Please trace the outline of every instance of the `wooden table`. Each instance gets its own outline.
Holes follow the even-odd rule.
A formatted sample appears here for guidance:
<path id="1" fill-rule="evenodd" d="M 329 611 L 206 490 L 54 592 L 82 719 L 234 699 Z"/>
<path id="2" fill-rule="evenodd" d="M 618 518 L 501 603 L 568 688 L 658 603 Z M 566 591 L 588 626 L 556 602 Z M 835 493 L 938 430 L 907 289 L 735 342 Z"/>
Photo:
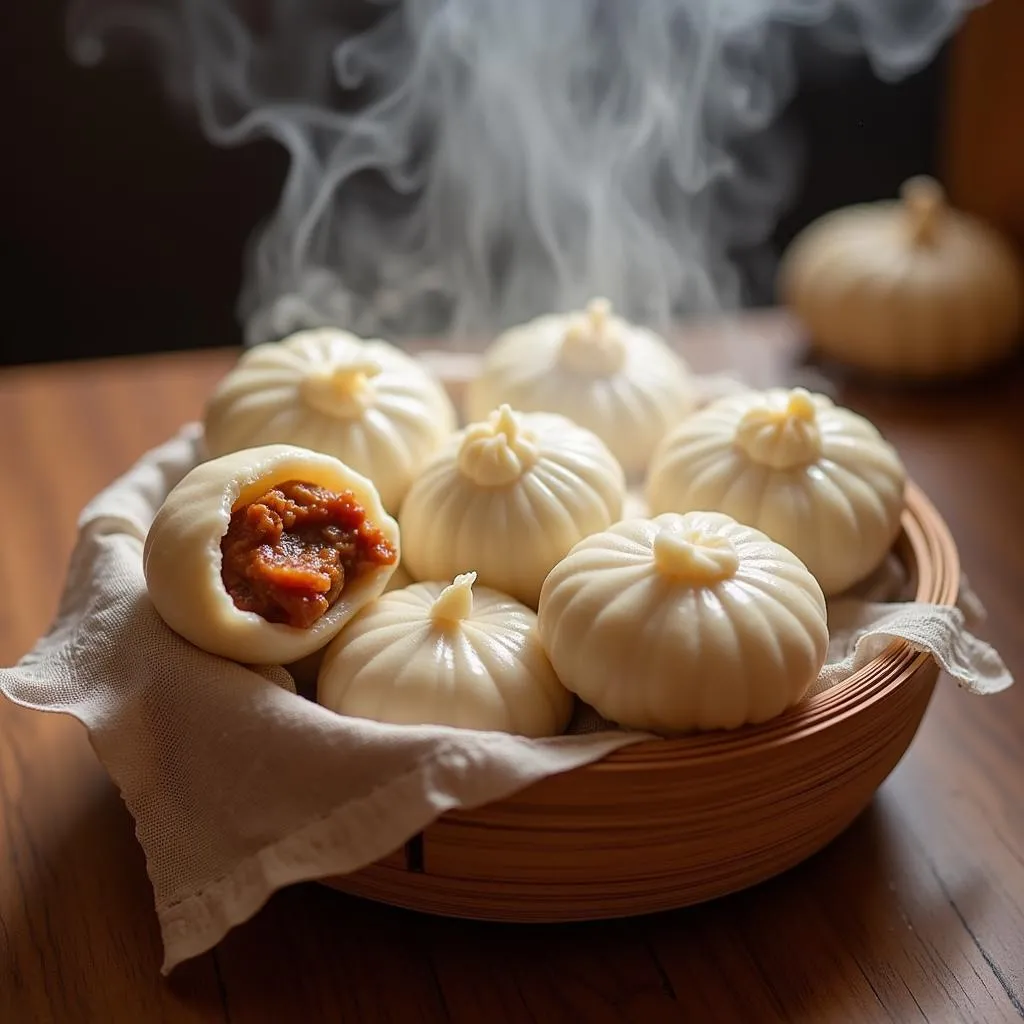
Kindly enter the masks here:
<path id="1" fill-rule="evenodd" d="M 142 855 L 134 840 L 131 820 L 94 756 L 82 728 L 70 719 L 25 711 L 0 700 L 0 1021 L 14 1024 L 144 1022 L 436 1021 L 724 1022 L 998 1021 L 1024 1019 L 1024 684 L 992 698 L 971 697 L 943 678 L 915 744 L 862 818 L 824 852 L 781 878 L 718 903 L 650 918 L 586 926 L 506 927 L 433 919 L 356 900 L 311 884 L 281 892 L 252 920 L 233 931 L 219 947 L 161 980 L 159 939 Z M 199 414 L 204 397 L 235 356 L 228 351 L 12 370 L 0 375 L 0 467 L 8 532 L 0 547 L 0 664 L 12 664 L 44 630 L 55 608 L 78 511 L 85 501 L 147 449 Z M 1024 670 L 1024 371 L 1017 367 L 973 386 L 913 394 L 842 384 L 839 399 L 873 418 L 899 447 L 911 471 L 943 512 L 960 544 L 964 569 L 991 612 L 986 632 L 1015 671 Z M 794 334 L 783 319 L 752 320 L 746 357 L 784 367 L 793 356 Z M 695 362 L 709 367 L 721 359 L 721 346 L 703 335 L 690 351 Z"/>

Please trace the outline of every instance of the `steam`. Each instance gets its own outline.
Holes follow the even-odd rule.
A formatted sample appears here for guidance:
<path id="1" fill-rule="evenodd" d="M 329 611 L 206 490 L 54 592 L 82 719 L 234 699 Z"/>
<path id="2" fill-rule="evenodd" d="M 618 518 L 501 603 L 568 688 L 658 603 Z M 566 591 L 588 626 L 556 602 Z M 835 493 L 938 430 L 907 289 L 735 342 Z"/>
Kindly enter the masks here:
<path id="1" fill-rule="evenodd" d="M 119 45 L 153 44 L 170 93 L 195 107 L 207 138 L 223 147 L 272 136 L 290 153 L 290 167 L 278 206 L 251 242 L 240 309 L 250 344 L 305 326 L 335 322 L 364 334 L 483 334 L 541 312 L 579 307 L 594 294 L 606 295 L 628 317 L 662 326 L 673 318 L 737 307 L 743 298 L 733 253 L 758 246 L 769 236 L 796 182 L 796 151 L 774 126 L 795 85 L 795 42 L 803 37 L 830 54 L 867 53 L 878 76 L 893 80 L 922 67 L 955 29 L 972 0 L 411 0 L 341 5 L 323 0 L 77 0 L 68 24 L 74 54 L 92 64 Z"/>

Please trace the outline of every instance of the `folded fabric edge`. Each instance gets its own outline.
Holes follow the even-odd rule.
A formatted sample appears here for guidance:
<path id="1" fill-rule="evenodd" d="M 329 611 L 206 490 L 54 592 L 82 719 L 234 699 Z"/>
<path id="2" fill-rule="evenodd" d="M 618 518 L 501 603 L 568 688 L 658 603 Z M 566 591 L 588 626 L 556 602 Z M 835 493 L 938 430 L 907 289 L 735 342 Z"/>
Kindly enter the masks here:
<path id="1" fill-rule="evenodd" d="M 223 876 L 166 907 L 157 907 L 164 948 L 162 975 L 166 976 L 178 965 L 213 948 L 233 928 L 254 916 L 275 891 L 293 884 L 353 873 L 388 856 L 450 809 L 471 809 L 502 799 L 542 779 L 598 761 L 616 749 L 649 738 L 646 733 L 610 733 L 599 743 L 593 735 L 578 738 L 583 742 L 543 748 L 545 755 L 522 765 L 519 774 L 500 776 L 484 768 L 466 780 L 467 740 L 441 747 L 402 774 L 358 801 L 349 803 L 289 835 L 266 845 Z M 470 749 L 475 744 L 487 760 L 494 755 L 494 737 L 467 741 Z M 523 741 L 511 736 L 496 742 L 514 746 Z M 392 814 L 390 807 L 402 806 L 402 815 Z M 459 789 L 459 800 L 451 795 Z"/>
<path id="2" fill-rule="evenodd" d="M 1014 685 L 1015 680 L 999 653 L 990 645 L 969 631 L 964 620 L 964 614 L 960 609 L 947 606 L 910 603 L 905 606 L 917 613 L 927 609 L 932 625 L 940 624 L 945 632 L 941 643 L 922 639 L 917 628 L 906 623 L 890 622 L 860 631 L 854 641 L 852 659 L 854 672 L 868 659 L 860 653 L 872 640 L 880 639 L 904 641 L 917 653 L 931 656 L 945 673 L 962 689 L 974 695 L 989 696 L 1002 692 Z"/>
<path id="3" fill-rule="evenodd" d="M 385 785 L 261 849 L 200 890 L 157 910 L 164 950 L 161 975 L 168 976 L 176 966 L 215 947 L 230 930 L 255 915 L 275 892 L 293 884 L 353 873 L 388 856 L 453 808 L 471 809 L 506 798 L 540 780 L 599 761 L 616 749 L 652 738 L 648 733 L 615 731 L 606 733 L 556 737 L 559 746 L 533 747 L 533 761 L 519 774 L 494 778 L 494 773 L 480 772 L 476 785 L 467 786 L 464 776 L 468 742 L 444 744 Z M 86 720 L 71 707 L 42 706 L 17 698 L 0 686 L 0 693 L 13 704 L 35 711 L 69 716 L 81 725 L 100 764 L 116 786 L 119 796 L 135 822 L 117 772 L 111 769 Z M 494 743 L 492 733 L 469 742 L 481 750 Z M 404 808 L 400 821 L 389 810 L 396 803 Z M 516 746 L 526 741 L 512 735 L 501 739 Z M 143 846 L 148 880 L 152 886 L 148 854 Z M 462 791 L 459 800 L 450 795 L 456 788 Z M 332 855 L 325 858 L 324 849 L 332 849 Z"/>
<path id="4" fill-rule="evenodd" d="M 0 695 L 14 705 L 31 711 L 49 714 L 65 715 L 72 718 L 80 724 L 89 732 L 89 726 L 81 716 L 77 714 L 72 706 L 58 706 L 35 703 L 18 696 L 11 692 L 4 680 L 5 673 L 13 673 L 16 669 L 0 669 Z M 32 652 L 24 656 L 26 660 Z"/>

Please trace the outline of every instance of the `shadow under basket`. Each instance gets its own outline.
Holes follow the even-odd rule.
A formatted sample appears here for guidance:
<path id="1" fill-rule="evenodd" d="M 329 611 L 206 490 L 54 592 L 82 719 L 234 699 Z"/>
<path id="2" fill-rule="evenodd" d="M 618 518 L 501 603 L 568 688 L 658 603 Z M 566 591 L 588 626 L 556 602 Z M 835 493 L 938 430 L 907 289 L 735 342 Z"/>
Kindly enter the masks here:
<path id="1" fill-rule="evenodd" d="M 440 915 L 506 922 L 549 922 L 606 919 L 684 907 L 735 892 L 783 872 L 818 851 L 852 823 L 908 749 L 927 707 L 939 672 L 933 659 L 897 639 L 878 657 L 848 679 L 764 725 L 679 739 L 644 741 L 612 753 L 600 762 L 543 780 L 499 802 L 475 810 L 448 813 L 399 852 L 353 875 L 324 880 L 331 887 L 390 904 Z M 911 484 L 897 551 L 916 583 L 916 600 L 949 605 L 956 601 L 960 579 L 958 553 L 946 525 L 922 492 Z"/>

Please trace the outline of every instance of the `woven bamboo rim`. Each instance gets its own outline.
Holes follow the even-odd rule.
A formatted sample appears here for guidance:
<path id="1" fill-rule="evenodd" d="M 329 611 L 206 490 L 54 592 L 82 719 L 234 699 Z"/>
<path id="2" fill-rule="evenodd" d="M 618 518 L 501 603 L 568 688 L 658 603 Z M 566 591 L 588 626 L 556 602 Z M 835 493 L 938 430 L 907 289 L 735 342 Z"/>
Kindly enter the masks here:
<path id="1" fill-rule="evenodd" d="M 322 879 L 326 885 L 357 895 L 423 912 L 477 920 L 535 923 L 598 920 L 680 908 L 735 892 L 795 866 L 840 834 L 860 813 L 910 745 L 929 703 L 939 671 L 934 659 L 895 639 L 882 653 L 849 678 L 762 725 L 671 739 L 653 738 L 624 747 L 596 763 L 545 778 L 501 800 L 470 810 L 449 811 L 390 856 L 351 875 Z M 956 546 L 943 520 L 920 489 L 909 482 L 896 552 L 910 572 L 915 601 L 952 606 L 959 596 L 960 568 Z M 427 352 L 420 354 L 444 382 L 457 405 L 466 384 L 479 372 L 478 356 Z"/>
<path id="2" fill-rule="evenodd" d="M 689 906 L 748 887 L 796 865 L 840 834 L 860 813 L 910 745 L 930 700 L 939 669 L 933 659 L 899 639 L 848 679 L 764 725 L 674 739 L 654 739 L 629 746 L 592 765 L 548 777 L 504 799 L 476 809 L 449 812 L 391 856 L 353 875 L 323 879 L 324 884 L 356 895 L 428 913 L 478 920 L 539 923 L 608 919 Z M 897 551 L 916 581 L 916 601 L 954 605 L 959 591 L 959 557 L 947 527 L 921 490 L 910 484 Z"/>

